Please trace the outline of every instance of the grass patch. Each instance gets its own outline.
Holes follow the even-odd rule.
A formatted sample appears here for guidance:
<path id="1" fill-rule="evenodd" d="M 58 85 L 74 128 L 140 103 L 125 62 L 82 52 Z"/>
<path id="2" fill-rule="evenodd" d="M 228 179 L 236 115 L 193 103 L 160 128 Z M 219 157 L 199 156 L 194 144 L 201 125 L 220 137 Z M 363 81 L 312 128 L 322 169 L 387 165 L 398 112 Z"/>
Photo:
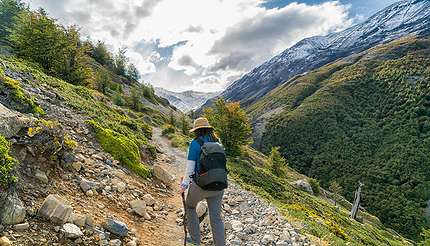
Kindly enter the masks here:
<path id="1" fill-rule="evenodd" d="M 185 151 L 186 151 L 192 139 L 187 135 L 185 135 L 181 133 L 175 127 L 170 124 L 166 124 L 162 126 L 162 135 L 166 137 L 170 140 L 171 140 L 171 146 L 177 148 L 179 148 Z"/>
<path id="2" fill-rule="evenodd" d="M 151 173 L 149 169 L 143 165 L 140 161 L 141 157 L 139 148 L 137 143 L 133 141 L 130 141 L 130 139 L 123 135 L 110 129 L 103 128 L 99 124 L 94 121 L 87 121 L 88 124 L 92 126 L 96 134 L 96 137 L 103 149 L 109 153 L 117 160 L 122 164 L 139 175 L 145 178 L 150 177 Z"/>

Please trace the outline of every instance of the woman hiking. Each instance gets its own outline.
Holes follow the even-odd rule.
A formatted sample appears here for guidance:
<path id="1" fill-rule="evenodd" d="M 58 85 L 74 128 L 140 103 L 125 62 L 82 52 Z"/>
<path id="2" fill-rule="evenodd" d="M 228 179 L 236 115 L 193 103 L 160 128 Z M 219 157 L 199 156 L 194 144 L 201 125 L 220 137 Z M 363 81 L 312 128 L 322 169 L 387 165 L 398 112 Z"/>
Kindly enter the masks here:
<path id="1" fill-rule="evenodd" d="M 195 245 L 200 245 L 201 243 L 199 220 L 196 210 L 197 204 L 204 199 L 206 199 L 208 206 L 211 227 L 215 246 L 225 246 L 225 232 L 224 223 L 221 217 L 221 213 L 224 190 L 227 186 L 227 175 L 225 154 L 224 149 L 215 133 L 213 128 L 206 118 L 199 118 L 194 121 L 194 126 L 190 131 L 194 133 L 195 137 L 189 147 L 188 154 L 185 177 L 180 185 L 180 191 L 182 195 L 188 188 L 185 204 L 187 225 L 191 238 L 189 241 Z"/>

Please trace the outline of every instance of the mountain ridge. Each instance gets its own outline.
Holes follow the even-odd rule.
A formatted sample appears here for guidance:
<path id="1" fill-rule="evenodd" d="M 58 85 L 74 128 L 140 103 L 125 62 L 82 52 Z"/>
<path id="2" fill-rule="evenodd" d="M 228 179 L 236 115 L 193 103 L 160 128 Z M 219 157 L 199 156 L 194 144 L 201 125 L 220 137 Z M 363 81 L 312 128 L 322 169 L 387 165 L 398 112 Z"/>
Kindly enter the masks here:
<path id="1" fill-rule="evenodd" d="M 423 0 L 404 0 L 396 3 L 380 11 L 362 23 L 353 26 L 343 31 L 330 34 L 326 36 L 317 36 L 304 39 L 261 65 L 255 68 L 238 80 L 234 82 L 218 96 L 230 101 L 240 101 L 242 105 L 246 106 L 251 104 L 270 91 L 294 76 L 304 73 L 334 61 L 337 59 L 359 52 L 378 44 L 385 43 L 405 35 L 414 33 L 421 34 L 425 34 L 430 32 L 430 2 Z M 208 106 L 213 102 L 211 100 L 202 107 Z"/>
<path id="2" fill-rule="evenodd" d="M 209 93 L 205 92 L 201 92 L 190 90 L 185 91 L 181 92 L 173 92 L 163 88 L 159 87 L 154 88 L 156 95 L 157 95 L 166 99 L 174 106 L 183 112 L 188 112 L 196 109 L 203 105 L 207 100 L 214 97 L 220 93 L 218 92 L 211 92 Z"/>

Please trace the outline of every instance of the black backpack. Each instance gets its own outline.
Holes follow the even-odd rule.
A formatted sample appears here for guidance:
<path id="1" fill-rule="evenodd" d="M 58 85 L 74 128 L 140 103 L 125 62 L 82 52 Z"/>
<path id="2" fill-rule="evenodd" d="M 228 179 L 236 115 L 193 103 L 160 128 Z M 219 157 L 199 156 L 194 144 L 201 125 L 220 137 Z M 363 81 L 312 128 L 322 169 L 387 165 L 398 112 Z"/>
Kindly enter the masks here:
<path id="1" fill-rule="evenodd" d="M 201 148 L 201 152 L 199 162 L 199 172 L 194 176 L 194 180 L 196 184 L 200 187 L 205 190 L 214 191 L 219 191 L 224 189 L 228 187 L 227 181 L 227 177 L 226 156 L 224 147 L 221 143 L 217 142 L 204 142 L 200 137 L 195 140 L 200 144 Z"/>

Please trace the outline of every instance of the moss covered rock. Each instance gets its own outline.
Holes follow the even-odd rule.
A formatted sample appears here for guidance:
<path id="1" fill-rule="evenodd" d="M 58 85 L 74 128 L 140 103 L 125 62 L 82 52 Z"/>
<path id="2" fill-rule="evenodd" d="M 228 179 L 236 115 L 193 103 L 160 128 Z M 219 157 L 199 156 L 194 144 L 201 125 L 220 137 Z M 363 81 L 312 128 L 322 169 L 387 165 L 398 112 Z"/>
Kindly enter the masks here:
<path id="1" fill-rule="evenodd" d="M 45 114 L 42 108 L 36 103 L 34 98 L 29 96 L 25 94 L 23 89 L 20 86 L 20 82 L 11 78 L 0 74 L 0 102 L 7 106 L 7 107 L 18 111 L 22 113 L 32 113 L 40 115 L 44 115 Z"/>
<path id="2" fill-rule="evenodd" d="M 17 179 L 13 175 L 13 170 L 17 163 L 15 159 L 9 154 L 10 149 L 10 145 L 9 141 L 6 140 L 4 136 L 0 135 L 0 185 L 6 185 L 11 182 L 13 182 Z"/>
<path id="3" fill-rule="evenodd" d="M 137 143 L 131 139 L 127 138 L 126 136 L 111 129 L 107 129 L 102 127 L 94 121 L 86 121 L 94 130 L 98 141 L 104 150 L 109 153 L 117 160 L 123 165 L 124 165 L 139 175 L 143 177 L 149 177 L 151 173 L 149 169 L 144 166 L 140 161 L 141 157 L 139 147 Z"/>

